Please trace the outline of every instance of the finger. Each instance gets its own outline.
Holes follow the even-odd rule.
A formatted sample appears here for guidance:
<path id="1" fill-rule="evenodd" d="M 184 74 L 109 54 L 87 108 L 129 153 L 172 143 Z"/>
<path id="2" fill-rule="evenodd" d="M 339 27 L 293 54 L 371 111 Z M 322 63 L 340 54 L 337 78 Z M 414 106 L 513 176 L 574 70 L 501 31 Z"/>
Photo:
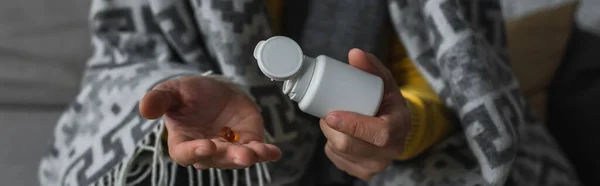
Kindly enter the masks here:
<path id="1" fill-rule="evenodd" d="M 196 162 L 208 159 L 216 152 L 216 145 L 211 140 L 205 139 L 201 139 L 197 140 L 187 141 L 184 142 L 169 144 L 169 156 L 178 164 L 182 166 L 188 166 Z"/>
<path id="2" fill-rule="evenodd" d="M 152 90 L 147 92 L 140 102 L 139 107 L 140 113 L 144 118 L 149 119 L 156 119 L 160 117 L 172 108 L 176 107 L 178 104 L 178 97 L 176 93 L 172 91 L 168 90 Z"/>
<path id="3" fill-rule="evenodd" d="M 349 64 L 354 67 L 378 76 L 382 78 L 384 82 L 386 90 L 390 90 L 396 86 L 396 83 L 388 68 L 383 65 L 374 55 L 365 52 L 359 49 L 355 48 L 350 50 L 348 54 Z"/>
<path id="4" fill-rule="evenodd" d="M 326 155 L 338 169 L 342 170 L 353 176 L 357 177 L 361 179 L 366 180 L 370 179 L 374 174 L 374 172 L 369 171 L 360 166 L 359 167 L 356 163 L 344 158 L 338 154 L 335 153 L 329 146 L 325 146 L 325 153 Z"/>
<path id="5" fill-rule="evenodd" d="M 380 158 L 370 157 L 359 157 L 351 156 L 347 154 L 340 153 L 340 152 L 335 150 L 332 144 L 328 142 L 326 145 L 326 148 L 329 148 L 331 152 L 341 158 L 346 160 L 354 165 L 351 169 L 354 169 L 355 172 L 360 172 L 366 176 L 364 177 L 371 177 L 366 175 L 371 175 L 375 174 L 384 170 L 392 163 L 393 159 Z"/>
<path id="6" fill-rule="evenodd" d="M 190 140 L 190 138 L 180 135 L 168 135 L 169 154 L 174 161 L 180 165 L 187 166 L 195 163 L 194 167 L 200 167 L 204 169 L 209 168 L 219 168 L 224 169 L 243 168 L 248 167 L 257 162 L 258 158 L 254 150 L 241 145 L 237 145 L 232 143 L 214 139 L 204 139 Z"/>
<path id="7" fill-rule="evenodd" d="M 214 168 L 227 169 L 239 169 L 249 167 L 258 162 L 258 158 L 254 150 L 248 147 L 239 144 L 235 144 L 227 142 L 213 140 L 217 144 L 218 153 L 212 156 L 211 162 L 207 164 L 213 164 L 217 167 Z"/>
<path id="8" fill-rule="evenodd" d="M 352 137 L 331 128 L 323 121 L 320 124 L 321 129 L 325 136 L 328 140 L 327 144 L 332 145 L 332 149 L 338 152 L 352 156 L 358 157 L 381 158 L 391 159 L 396 158 L 399 156 L 398 150 L 391 148 L 383 147 L 379 147 L 369 143 L 363 140 Z"/>
<path id="9" fill-rule="evenodd" d="M 209 168 L 228 169 L 239 169 L 248 167 L 256 163 L 257 158 L 253 150 L 247 147 L 241 145 L 217 140 L 213 139 L 212 141 L 216 144 L 216 151 L 212 155 L 207 158 L 203 158 L 194 163 L 194 168 L 203 170 Z"/>
<path id="10" fill-rule="evenodd" d="M 215 166 L 210 166 L 199 163 L 194 163 L 193 166 L 195 169 L 200 170 L 206 170 L 213 167 Z"/>
<path id="11" fill-rule="evenodd" d="M 333 151 L 330 147 L 326 145 L 324 148 L 326 150 L 324 150 L 326 155 L 332 162 L 337 168 L 345 172 L 348 172 L 353 164 L 352 162 L 347 162 L 349 161 L 345 160 L 335 153 Z"/>
<path id="12" fill-rule="evenodd" d="M 274 161 L 279 160 L 281 156 L 281 153 L 279 148 L 273 145 L 269 144 L 262 143 L 255 141 L 243 145 L 254 151 L 254 152 L 257 156 L 257 162 Z"/>
<path id="13" fill-rule="evenodd" d="M 256 142 L 242 145 L 218 141 L 213 140 L 217 147 L 216 153 L 215 153 L 209 158 L 202 159 L 194 164 L 194 168 L 202 170 L 210 168 L 229 169 L 240 169 L 249 167 L 257 163 L 267 161 L 274 161 L 279 159 L 281 155 L 280 149 L 273 145 Z"/>
<path id="14" fill-rule="evenodd" d="M 277 161 L 281 159 L 282 157 L 282 153 L 280 148 L 275 145 L 271 144 L 266 144 L 266 146 L 270 153 L 270 156 L 269 161 Z"/>
<path id="15" fill-rule="evenodd" d="M 363 140 L 379 147 L 383 147 L 387 145 L 390 138 L 392 128 L 387 119 L 383 118 L 367 116 L 352 112 L 340 111 L 334 111 L 327 116 L 325 120 L 328 126 L 338 131 L 353 137 Z"/>

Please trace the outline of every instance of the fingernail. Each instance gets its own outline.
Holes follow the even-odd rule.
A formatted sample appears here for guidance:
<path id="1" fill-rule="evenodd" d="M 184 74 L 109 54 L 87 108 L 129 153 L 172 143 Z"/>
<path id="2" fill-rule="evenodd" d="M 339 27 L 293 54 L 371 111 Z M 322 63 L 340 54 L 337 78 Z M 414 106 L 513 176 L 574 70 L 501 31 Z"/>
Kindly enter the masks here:
<path id="1" fill-rule="evenodd" d="M 243 165 L 243 163 L 240 159 L 236 157 L 236 158 L 233 159 L 233 162 L 238 165 Z"/>
<path id="2" fill-rule="evenodd" d="M 203 148 L 197 148 L 195 151 L 196 156 L 206 156 L 206 154 Z"/>
<path id="3" fill-rule="evenodd" d="M 326 121 L 329 125 L 331 127 L 335 129 L 339 129 L 342 122 L 341 118 L 338 116 L 334 114 L 331 114 L 326 117 Z"/>

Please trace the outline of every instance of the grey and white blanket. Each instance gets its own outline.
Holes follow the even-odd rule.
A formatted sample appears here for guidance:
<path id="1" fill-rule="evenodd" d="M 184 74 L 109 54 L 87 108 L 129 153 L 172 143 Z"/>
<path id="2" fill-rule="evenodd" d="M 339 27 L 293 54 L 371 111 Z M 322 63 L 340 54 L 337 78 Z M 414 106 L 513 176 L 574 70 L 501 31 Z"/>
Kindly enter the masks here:
<path id="1" fill-rule="evenodd" d="M 267 10 L 261 0 L 93 0 L 90 16 L 94 54 L 88 62 L 80 93 L 59 120 L 49 152 L 42 159 L 38 175 L 43 185 L 199 185 L 297 185 L 346 184 L 347 177 L 330 164 L 322 164 L 316 169 L 311 168 L 311 162 L 324 159 L 322 139 L 316 119 L 301 113 L 292 102 L 281 94 L 279 86 L 262 76 L 251 54 L 256 43 L 272 35 Z M 348 49 L 358 47 L 386 60 L 387 30 L 390 21 L 407 50 L 409 55 L 428 82 L 461 123 L 461 130 L 417 159 L 397 162 L 365 184 L 377 186 L 391 185 L 577 185 L 577 178 L 557 146 L 531 112 L 519 91 L 517 81 L 512 73 L 506 51 L 502 16 L 498 0 L 369 0 L 307 0 L 309 1 L 286 1 L 284 33 L 299 42 L 306 54 L 312 56 L 324 54 L 346 62 Z M 228 77 L 248 90 L 261 107 L 265 121 L 266 141 L 278 145 L 283 151 L 283 160 L 273 163 L 262 163 L 243 170 L 216 170 L 198 171 L 190 167 L 180 167 L 169 159 L 159 136 L 164 130 L 162 121 L 144 120 L 139 114 L 137 105 L 142 96 L 157 83 L 182 76 L 216 74 Z"/>

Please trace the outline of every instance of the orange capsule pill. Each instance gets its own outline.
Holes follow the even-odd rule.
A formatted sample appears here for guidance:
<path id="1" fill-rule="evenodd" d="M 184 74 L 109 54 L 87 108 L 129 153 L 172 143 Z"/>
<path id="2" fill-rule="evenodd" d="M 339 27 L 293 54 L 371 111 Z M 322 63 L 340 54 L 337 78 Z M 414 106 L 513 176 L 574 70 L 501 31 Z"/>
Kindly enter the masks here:
<path id="1" fill-rule="evenodd" d="M 239 137 L 238 133 L 232 130 L 228 127 L 223 127 L 221 130 L 221 137 L 225 138 L 228 142 L 237 142 L 239 138 Z"/>

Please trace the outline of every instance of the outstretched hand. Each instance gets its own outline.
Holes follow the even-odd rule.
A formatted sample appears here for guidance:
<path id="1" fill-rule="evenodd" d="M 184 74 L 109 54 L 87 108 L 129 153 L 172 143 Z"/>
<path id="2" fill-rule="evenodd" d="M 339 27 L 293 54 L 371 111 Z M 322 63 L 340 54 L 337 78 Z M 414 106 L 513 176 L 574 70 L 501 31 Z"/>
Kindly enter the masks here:
<path id="1" fill-rule="evenodd" d="M 282 157 L 279 148 L 273 145 L 263 143 L 264 133 L 263 121 L 258 108 L 248 97 L 234 88 L 230 84 L 208 77 L 190 76 L 166 81 L 157 85 L 143 97 L 139 105 L 142 116 L 148 119 L 157 119 L 163 116 L 168 134 L 168 147 L 170 157 L 178 164 L 184 166 L 194 165 L 197 169 L 217 168 L 222 169 L 236 169 L 248 167 L 258 162 L 275 161 Z M 239 135 L 236 142 L 231 142 L 220 136 L 223 127 L 228 127 Z"/>

